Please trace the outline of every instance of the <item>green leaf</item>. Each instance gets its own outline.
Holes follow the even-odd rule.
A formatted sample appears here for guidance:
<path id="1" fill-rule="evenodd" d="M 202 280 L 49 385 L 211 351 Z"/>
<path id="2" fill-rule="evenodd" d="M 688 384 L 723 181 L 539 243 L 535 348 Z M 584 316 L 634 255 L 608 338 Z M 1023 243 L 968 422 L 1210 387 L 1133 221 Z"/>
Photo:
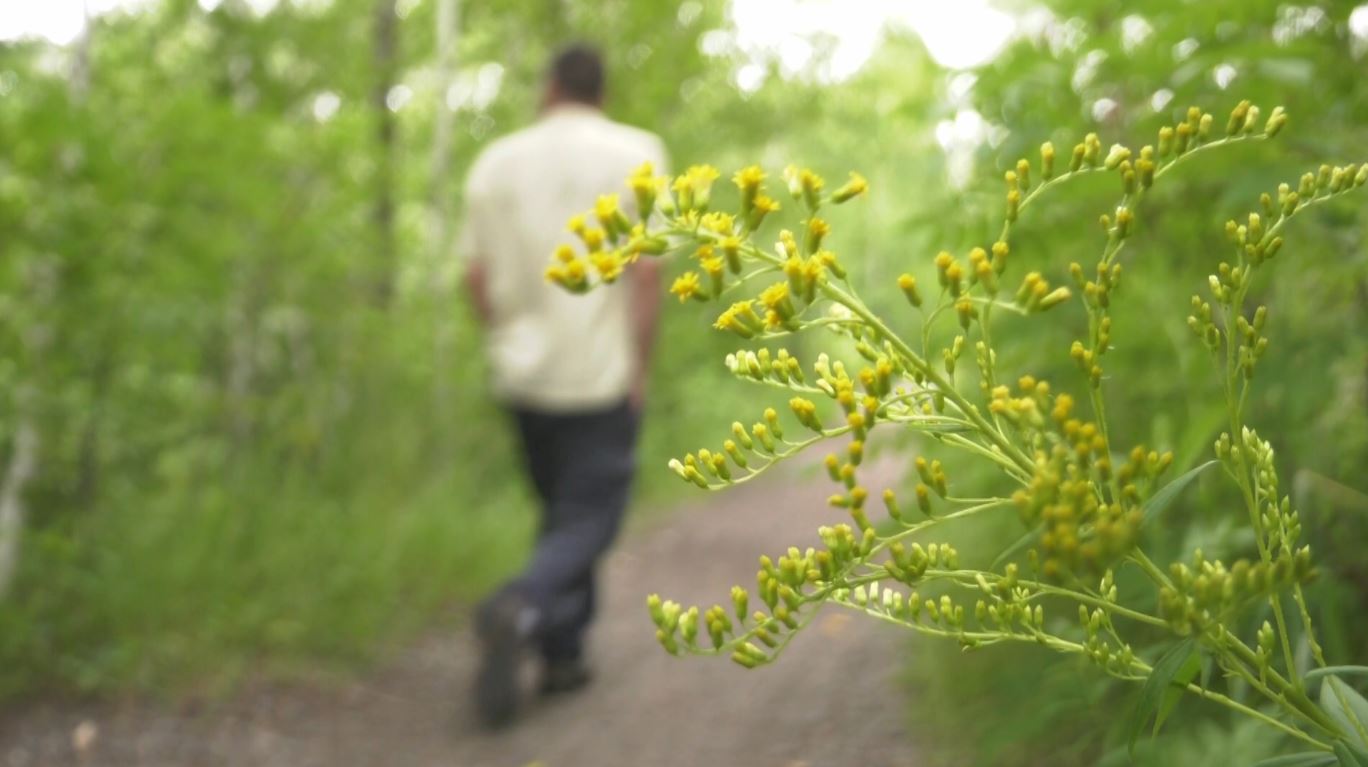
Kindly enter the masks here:
<path id="1" fill-rule="evenodd" d="M 1176 703 L 1182 689 L 1200 669 L 1200 656 L 1195 639 L 1189 638 L 1173 646 L 1155 663 L 1150 674 L 1141 690 L 1135 707 L 1131 713 L 1126 727 L 1128 748 L 1133 757 L 1135 741 L 1140 731 L 1151 716 L 1157 715 L 1154 732 L 1157 732 L 1163 720 Z M 1177 694 L 1171 700 L 1168 694 L 1171 690 Z M 1186 679 L 1178 678 L 1185 673 Z"/>
<path id="2" fill-rule="evenodd" d="M 1335 764 L 1337 760 L 1335 755 L 1321 751 L 1310 751 L 1262 760 L 1251 767 L 1321 767 Z"/>
<path id="3" fill-rule="evenodd" d="M 1208 468 L 1219 464 L 1219 461 L 1211 460 L 1192 469 L 1168 483 L 1147 500 L 1143 507 L 1142 516 L 1147 522 L 1153 516 L 1160 515 L 1173 502 L 1177 495 L 1199 475 Z"/>
<path id="4" fill-rule="evenodd" d="M 1164 722 L 1181 697 L 1187 684 L 1191 682 L 1197 675 L 1202 665 L 1200 652 L 1194 651 L 1187 658 L 1174 676 L 1173 683 L 1166 688 L 1156 716 L 1152 734 L 1157 735 Z"/>
<path id="5" fill-rule="evenodd" d="M 1342 676 L 1368 675 L 1368 666 L 1332 666 L 1310 670 L 1304 676 L 1304 681 L 1308 683 L 1327 675 Z"/>
<path id="6" fill-rule="evenodd" d="M 1334 752 L 1339 767 L 1368 767 L 1368 761 L 1365 761 L 1354 752 L 1346 741 L 1338 740 L 1333 744 Z"/>
<path id="7" fill-rule="evenodd" d="M 1368 728 L 1368 701 L 1350 686 L 1335 676 L 1328 676 L 1321 686 L 1319 697 L 1319 704 L 1342 729 L 1346 735 L 1368 744 L 1368 739 L 1363 735 Z"/>

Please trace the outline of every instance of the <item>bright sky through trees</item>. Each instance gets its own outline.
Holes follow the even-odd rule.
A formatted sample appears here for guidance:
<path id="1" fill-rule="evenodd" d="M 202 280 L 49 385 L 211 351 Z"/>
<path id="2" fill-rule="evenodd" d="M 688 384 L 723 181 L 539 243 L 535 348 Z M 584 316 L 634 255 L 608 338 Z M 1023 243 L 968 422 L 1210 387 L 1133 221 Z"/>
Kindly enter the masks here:
<path id="1" fill-rule="evenodd" d="M 965 0 L 953 3 L 919 0 L 904 3 L 890 0 L 735 0 L 731 11 L 737 27 L 736 45 L 752 56 L 776 54 L 786 72 L 801 70 L 814 53 L 813 39 L 829 35 L 832 42 L 830 69 L 823 76 L 839 81 L 857 71 L 872 54 L 885 27 L 910 27 L 923 38 L 932 56 L 945 67 L 960 68 L 982 63 L 993 55 L 1014 31 L 1013 18 L 992 8 L 986 0 Z M 0 40 L 35 35 L 65 44 L 80 34 L 86 15 L 147 4 L 150 0 L 44 0 L 6 3 L 0 11 Z M 737 76 L 742 88 L 758 87 L 764 69 L 757 66 L 743 67 Z M 248 4 L 258 11 L 270 10 L 279 0 L 248 0 Z M 199 0 L 207 9 L 218 5 L 221 0 Z"/>

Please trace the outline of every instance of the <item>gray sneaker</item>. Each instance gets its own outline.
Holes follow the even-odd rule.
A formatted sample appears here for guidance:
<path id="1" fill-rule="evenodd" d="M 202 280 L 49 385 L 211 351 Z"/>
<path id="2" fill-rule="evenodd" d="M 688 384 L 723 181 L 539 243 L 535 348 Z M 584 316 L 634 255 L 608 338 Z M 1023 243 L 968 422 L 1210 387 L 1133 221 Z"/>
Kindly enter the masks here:
<path id="1" fill-rule="evenodd" d="M 536 610 L 520 597 L 510 594 L 497 596 L 479 608 L 476 620 L 476 629 L 482 648 L 482 657 L 474 688 L 476 708 L 483 723 L 490 728 L 500 728 L 508 725 L 515 719 L 520 705 L 519 674 L 527 646 L 535 628 L 537 617 Z"/>

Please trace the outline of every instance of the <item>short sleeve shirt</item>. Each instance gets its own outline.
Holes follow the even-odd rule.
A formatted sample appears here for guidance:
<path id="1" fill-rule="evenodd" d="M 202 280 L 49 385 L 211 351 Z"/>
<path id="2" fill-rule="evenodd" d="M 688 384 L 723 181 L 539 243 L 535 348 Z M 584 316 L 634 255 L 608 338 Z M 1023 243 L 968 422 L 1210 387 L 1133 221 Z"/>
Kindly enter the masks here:
<path id="1" fill-rule="evenodd" d="M 492 314 L 487 341 L 495 396 L 510 404 L 566 413 L 609 406 L 627 396 L 635 372 L 636 358 L 628 286 L 620 282 L 577 296 L 547 282 L 544 275 L 557 245 L 576 242 L 565 226 L 570 217 L 590 210 L 600 194 L 619 193 L 625 210 L 631 211 L 633 198 L 624 181 L 642 162 L 651 162 L 658 173 L 664 173 L 667 160 L 663 142 L 651 133 L 612 121 L 596 109 L 563 105 L 550 111 L 536 124 L 496 141 L 475 160 L 466 180 L 465 219 L 459 246 L 460 257 L 482 264 Z"/>

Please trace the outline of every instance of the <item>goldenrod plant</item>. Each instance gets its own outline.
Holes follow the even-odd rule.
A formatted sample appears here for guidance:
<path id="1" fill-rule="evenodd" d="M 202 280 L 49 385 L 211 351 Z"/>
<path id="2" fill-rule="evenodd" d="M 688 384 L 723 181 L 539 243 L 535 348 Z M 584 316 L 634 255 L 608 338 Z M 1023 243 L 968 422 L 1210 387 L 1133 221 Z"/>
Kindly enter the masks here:
<path id="1" fill-rule="evenodd" d="M 859 173 L 832 190 L 812 171 L 790 167 L 782 174 L 784 203 L 767 191 L 765 171 L 753 165 L 734 174 L 740 206 L 727 212 L 709 207 L 718 170 L 697 165 L 671 181 L 644 165 L 627 182 L 636 200 L 633 218 L 610 195 L 569 224 L 584 248 L 561 247 L 546 277 L 577 293 L 616 280 L 635 259 L 681 253 L 693 260 L 669 289 L 681 302 L 723 302 L 714 327 L 753 342 L 769 342 L 819 326 L 846 338 L 863 361 L 851 366 L 824 353 L 804 362 L 784 348 L 741 349 L 726 359 L 736 377 L 788 391 L 790 418 L 769 407 L 750 427 L 738 420 L 724 441 L 669 462 L 680 479 L 711 491 L 748 481 L 780 461 L 823 442 L 846 440 L 824 463 L 836 490 L 828 502 L 848 514 L 849 522 L 819 529 L 822 546 L 761 557 L 755 588 L 733 587 L 729 606 L 687 607 L 652 594 L 647 603 L 661 645 L 672 654 L 724 655 L 748 669 L 768 663 L 828 603 L 973 649 L 1004 642 L 1026 642 L 1087 658 L 1106 674 L 1142 685 L 1130 723 L 1130 740 L 1153 719 L 1156 732 L 1184 691 L 1275 727 L 1304 749 L 1263 764 L 1368 766 L 1368 702 L 1345 680 L 1368 674 L 1368 666 L 1329 666 L 1317 639 L 1302 587 L 1317 575 L 1312 551 L 1300 542 L 1302 520 L 1280 488 L 1274 446 L 1260 436 L 1245 405 L 1268 346 L 1266 306 L 1249 306 L 1250 287 L 1282 256 L 1288 225 L 1300 214 L 1366 185 L 1368 165 L 1324 166 L 1260 198 L 1258 211 L 1224 225 L 1231 250 L 1191 302 L 1192 343 L 1208 348 L 1223 386 L 1227 416 L 1210 461 L 1169 479 L 1173 454 L 1124 442 L 1108 425 L 1106 391 L 1125 384 L 1125 375 L 1108 376 L 1107 355 L 1115 329 L 1109 309 L 1123 286 L 1123 255 L 1151 187 L 1193 155 L 1278 136 L 1289 118 L 1241 101 L 1223 125 L 1197 107 L 1138 150 L 1089 135 L 1060 158 L 1050 143 L 1005 173 L 1004 222 L 996 239 L 960 257 L 945 251 L 933 257 L 938 283 L 924 286 L 910 273 L 896 279 L 911 312 L 920 314 L 919 338 L 896 332 L 909 321 L 879 316 L 856 294 L 822 211 L 868 193 Z M 1100 255 L 1095 265 L 1068 264 L 1069 284 L 1056 285 L 1043 273 L 1012 274 L 1013 232 L 1019 218 L 1056 187 L 1098 173 L 1116 178 L 1120 200 L 1100 217 Z M 1200 473 L 1222 472 L 1239 492 L 1258 557 L 1226 563 L 1194 550 L 1188 560 L 1160 565 L 1145 551 L 1145 529 Z M 964 451 L 1003 477 L 1015 490 L 998 496 L 956 487 L 939 457 L 916 455 L 908 469 L 910 494 L 860 481 L 867 438 L 879 428 L 915 431 L 928 451 Z M 1065 351 L 1078 367 L 1075 380 L 1054 382 L 999 369 L 994 321 L 1029 322 L 1046 313 L 1058 322 L 1086 316 L 1086 331 Z M 952 544 L 918 542 L 949 521 L 1015 510 L 1027 533 L 984 570 L 963 566 Z M 1125 564 L 1145 573 L 1152 598 L 1135 605 L 1121 600 L 1114 575 Z M 761 224 L 792 209 L 800 220 L 771 244 L 756 241 Z M 1171 638 L 1165 651 L 1149 659 L 1127 637 L 1156 630 Z M 1262 604 L 1271 618 L 1247 637 L 1240 619 Z M 1250 694 L 1232 695 L 1203 666 L 1245 686 Z M 832 402 L 841 420 L 822 418 L 817 402 Z M 1294 657 L 1298 640 L 1310 648 L 1309 664 Z M 920 596 L 921 589 L 948 589 L 937 599 Z"/>

